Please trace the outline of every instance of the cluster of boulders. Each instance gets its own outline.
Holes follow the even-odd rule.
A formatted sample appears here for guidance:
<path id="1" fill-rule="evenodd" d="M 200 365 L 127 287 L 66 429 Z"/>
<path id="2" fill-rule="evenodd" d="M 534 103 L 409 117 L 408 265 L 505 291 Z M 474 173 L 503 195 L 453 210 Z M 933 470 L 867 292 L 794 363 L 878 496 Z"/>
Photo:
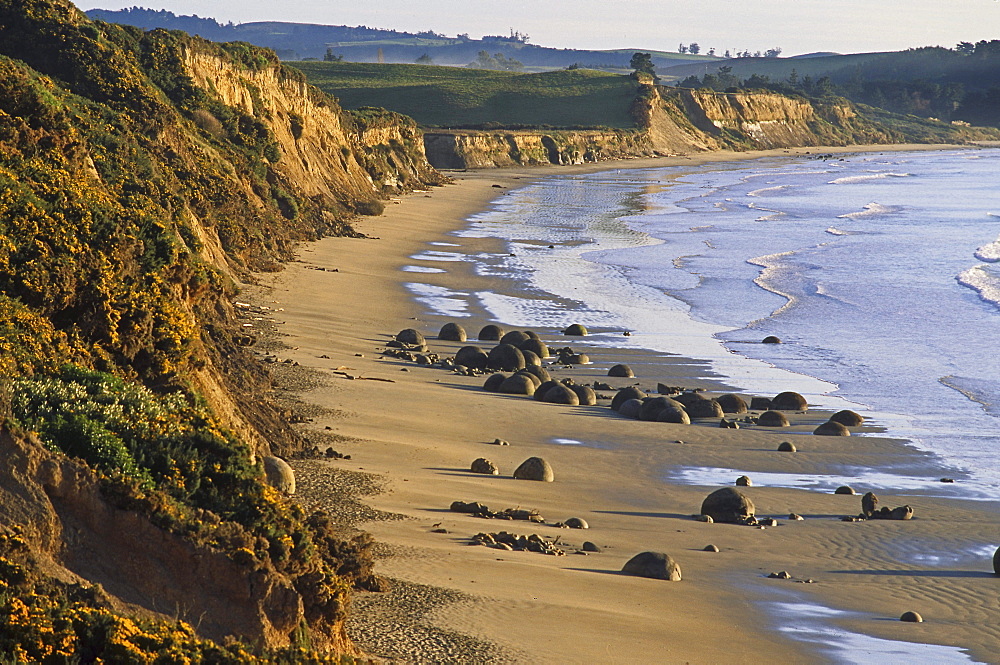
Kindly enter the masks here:
<path id="1" fill-rule="evenodd" d="M 545 523 L 545 519 L 541 515 L 538 510 L 533 509 L 511 508 L 505 509 L 501 511 L 492 511 L 485 504 L 478 502 L 473 502 L 453 501 L 449 509 L 453 512 L 470 514 L 480 517 L 494 519 L 519 520 L 537 523 Z"/>
<path id="2" fill-rule="evenodd" d="M 908 520 L 912 519 L 914 512 L 911 506 L 905 505 L 890 509 L 889 507 L 885 506 L 878 508 L 879 501 L 876 495 L 872 492 L 868 492 L 863 496 L 861 501 L 862 509 L 861 513 L 856 516 L 850 516 L 842 518 L 845 521 L 861 521 L 877 519 L 888 520 Z"/>
<path id="3" fill-rule="evenodd" d="M 526 536 L 504 532 L 498 533 L 479 533 L 472 537 L 473 543 L 507 551 L 527 551 L 556 556 L 564 556 L 566 552 L 551 542 L 536 534 Z"/>
<path id="4" fill-rule="evenodd" d="M 514 471 L 512 475 L 513 479 L 530 480 L 545 482 L 554 482 L 554 473 L 552 467 L 547 461 L 540 457 L 532 456 L 523 461 Z M 470 472 L 488 475 L 499 475 L 499 469 L 496 464 L 485 458 L 476 458 L 470 466 Z"/>

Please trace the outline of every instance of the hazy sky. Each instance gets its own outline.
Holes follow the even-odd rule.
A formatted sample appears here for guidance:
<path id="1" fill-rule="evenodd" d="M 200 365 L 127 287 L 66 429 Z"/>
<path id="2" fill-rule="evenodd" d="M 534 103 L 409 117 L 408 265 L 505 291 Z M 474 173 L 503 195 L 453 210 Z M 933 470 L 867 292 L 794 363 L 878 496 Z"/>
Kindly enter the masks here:
<path id="1" fill-rule="evenodd" d="M 532 43 L 555 47 L 600 49 L 615 48 L 639 48 L 674 51 L 680 43 L 698 42 L 704 53 L 709 47 L 756 51 L 780 46 L 785 56 L 818 51 L 855 52 L 893 50 L 932 45 L 952 47 L 958 42 L 1000 39 L 1000 0 L 619 0 L 491 0 L 377 0 L 373 1 L 309 0 L 91 0 L 78 2 L 80 9 L 119 9 L 135 5 L 214 18 L 222 22 L 279 21 L 377 27 L 412 31 L 432 30 L 451 36 L 468 32 L 474 39 L 486 34 L 508 34 L 511 28 L 529 35 Z"/>

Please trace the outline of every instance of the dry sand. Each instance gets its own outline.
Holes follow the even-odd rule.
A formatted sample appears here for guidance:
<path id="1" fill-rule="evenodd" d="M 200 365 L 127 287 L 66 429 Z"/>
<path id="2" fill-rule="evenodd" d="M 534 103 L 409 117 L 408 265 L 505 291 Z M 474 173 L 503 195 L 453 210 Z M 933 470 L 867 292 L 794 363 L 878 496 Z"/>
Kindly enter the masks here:
<path id="1" fill-rule="evenodd" d="M 445 240 L 474 251 L 476 242 L 445 236 L 506 190 L 542 175 L 696 162 L 682 157 L 580 167 L 452 173 L 457 183 L 408 196 L 380 217 L 361 220 L 358 229 L 378 239 L 329 238 L 302 247 L 300 258 L 280 274 L 263 278 L 288 348 L 279 355 L 328 374 L 329 384 L 307 391 L 301 398 L 335 411 L 306 426 L 345 437 L 336 447 L 353 459 L 324 462 L 337 468 L 378 474 L 387 490 L 367 500 L 372 507 L 409 519 L 373 522 L 365 527 L 396 554 L 380 562 L 378 573 L 401 581 L 407 599 L 397 605 L 399 641 L 362 639 L 362 648 L 419 662 L 797 663 L 828 660 L 818 646 L 788 638 L 764 602 L 809 602 L 856 613 L 831 619 L 838 627 L 888 639 L 960 646 L 986 662 L 1000 654 L 1000 630 L 996 621 L 1000 584 L 987 558 L 935 566 L 919 563 L 918 554 L 996 542 L 1000 531 L 996 504 L 881 495 L 882 505 L 912 505 L 917 518 L 909 522 L 845 523 L 837 518 L 860 512 L 860 497 L 767 487 L 746 487 L 759 515 L 779 517 L 780 526 L 763 529 L 692 521 L 710 488 L 665 483 L 665 471 L 672 466 L 723 467 L 763 472 L 823 473 L 836 463 L 877 468 L 926 465 L 926 459 L 900 442 L 878 438 L 810 436 L 824 414 L 797 416 L 791 430 L 721 429 L 715 421 L 686 426 L 624 420 L 606 407 L 565 407 L 481 390 L 483 380 L 381 356 L 378 350 L 400 329 L 412 327 L 424 332 L 434 353 L 450 354 L 463 345 L 434 339 L 446 318 L 427 315 L 401 285 L 415 276 L 399 270 L 430 241 Z M 596 363 L 555 373 L 585 381 L 714 387 L 697 364 L 680 358 L 586 347 L 586 338 L 565 338 L 553 330 L 535 329 L 551 345 L 588 351 Z M 501 530 L 559 538 L 567 557 L 504 551 L 468 544 L 474 533 Z M 627 559 L 643 550 L 666 551 L 679 562 L 685 579 L 677 584 L 619 574 Z M 549 524 L 488 520 L 448 511 L 454 500 L 480 501 L 495 510 L 519 506 L 538 509 Z M 509 475 L 523 459 L 542 455 L 556 470 L 554 483 L 513 480 Z M 432 281 L 455 288 L 489 288 L 489 282 L 458 262 Z M 437 635 L 466 636 L 469 646 L 421 637 L 429 652 L 422 657 L 404 646 L 417 624 Z M 698 155 L 698 162 L 834 150 L 815 147 L 807 150 Z M 624 358 L 640 370 L 635 380 L 606 379 L 607 366 Z M 468 466 L 477 457 L 491 458 L 502 471 L 498 477 L 471 474 Z M 447 602 L 413 602 L 414 588 L 443 588 Z M 590 530 L 561 529 L 550 525 L 575 516 L 590 522 Z M 588 556 L 573 553 L 588 539 L 603 550 Z M 897 621 L 909 609 L 926 619 L 921 625 Z M 459 320 L 473 338 L 486 320 Z M 775 452 L 782 440 L 795 441 L 799 453 Z M 793 580 L 766 579 L 768 572 L 789 570 Z M 560 445 L 554 438 L 577 440 L 591 445 Z M 790 511 L 803 515 L 805 521 L 787 521 Z M 495 437 L 511 442 L 507 447 L 491 445 Z M 719 553 L 701 551 L 712 543 Z"/>

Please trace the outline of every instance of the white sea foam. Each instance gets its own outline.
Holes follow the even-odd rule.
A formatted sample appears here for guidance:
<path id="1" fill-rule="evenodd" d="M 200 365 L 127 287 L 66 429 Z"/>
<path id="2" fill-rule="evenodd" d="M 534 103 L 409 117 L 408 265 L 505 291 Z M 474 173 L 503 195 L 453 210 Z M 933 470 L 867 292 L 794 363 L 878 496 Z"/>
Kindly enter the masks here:
<path id="1" fill-rule="evenodd" d="M 443 269 L 439 268 L 430 267 L 424 266 L 418 266 L 411 265 L 407 266 L 404 266 L 400 269 L 405 272 L 422 273 L 446 273 L 447 271 Z"/>
<path id="2" fill-rule="evenodd" d="M 434 241 L 427 243 L 434 246 L 453 247 L 459 247 L 460 245 L 453 243 L 438 241 Z"/>
<path id="3" fill-rule="evenodd" d="M 974 253 L 975 258 L 981 261 L 991 263 L 1000 262 L 1000 238 L 991 243 L 979 247 Z"/>
<path id="4" fill-rule="evenodd" d="M 854 219 L 861 219 L 881 215 L 889 214 L 898 211 L 897 207 L 887 206 L 874 202 L 865 205 L 863 211 L 854 212 L 840 215 L 837 218 Z"/>
<path id="5" fill-rule="evenodd" d="M 955 279 L 961 284 L 976 291 L 983 300 L 1000 307 L 1000 277 L 990 271 L 986 265 L 972 266 L 958 275 Z"/>
<path id="6" fill-rule="evenodd" d="M 826 229 L 826 233 L 837 236 L 846 236 L 851 235 L 851 232 L 838 229 L 834 227 L 830 227 Z"/>
<path id="7" fill-rule="evenodd" d="M 750 197 L 758 197 L 773 194 L 787 190 L 789 187 L 785 185 L 780 185 L 776 186 L 768 187 L 750 191 L 746 195 Z"/>
<path id="8" fill-rule="evenodd" d="M 406 283 L 405 287 L 414 295 L 416 300 L 429 308 L 433 314 L 455 317 L 470 317 L 468 295 L 464 293 L 450 290 L 443 287 L 421 283 Z"/>
<path id="9" fill-rule="evenodd" d="M 429 250 L 411 256 L 410 258 L 416 260 L 454 262 L 465 261 L 468 257 L 464 254 L 452 252 L 446 252 L 433 250 Z"/>
<path id="10" fill-rule="evenodd" d="M 847 184 L 855 184 L 892 178 L 903 178 L 913 176 L 909 173 L 896 173 L 882 172 L 863 175 L 847 176 L 831 180 L 828 184 L 840 185 Z"/>

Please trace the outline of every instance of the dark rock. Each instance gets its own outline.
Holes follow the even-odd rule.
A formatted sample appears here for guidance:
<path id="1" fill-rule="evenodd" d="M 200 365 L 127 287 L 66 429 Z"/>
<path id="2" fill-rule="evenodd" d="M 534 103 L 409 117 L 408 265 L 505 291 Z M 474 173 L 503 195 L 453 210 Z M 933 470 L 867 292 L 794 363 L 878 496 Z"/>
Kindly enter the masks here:
<path id="1" fill-rule="evenodd" d="M 899 520 L 903 521 L 912 519 L 914 511 L 911 506 L 907 505 L 894 508 L 890 511 L 888 519 L 893 520 Z"/>
<path id="2" fill-rule="evenodd" d="M 738 421 L 732 421 L 722 418 L 720 421 L 719 426 L 720 428 L 729 429 L 740 429 Z"/>
<path id="3" fill-rule="evenodd" d="M 844 495 L 855 495 L 856 493 L 852 487 L 848 486 L 841 486 L 835 489 L 835 494 Z"/>
<path id="4" fill-rule="evenodd" d="M 595 391 L 588 386 L 580 385 L 570 385 L 570 389 L 576 393 L 579 401 L 579 404 L 587 406 L 596 405 L 597 399 Z"/>
<path id="5" fill-rule="evenodd" d="M 481 329 L 478 335 L 478 339 L 481 341 L 499 341 L 504 334 L 504 330 L 499 326 L 492 324 L 488 324 Z"/>
<path id="6" fill-rule="evenodd" d="M 438 339 L 448 341 L 465 342 L 467 338 L 466 332 L 462 326 L 453 322 L 449 322 L 442 327 L 438 335 Z"/>
<path id="7" fill-rule="evenodd" d="M 993 565 L 995 575 L 1000 575 L 1000 548 L 998 548 L 993 557 Z"/>
<path id="8" fill-rule="evenodd" d="M 554 474 L 552 468 L 546 461 L 539 457 L 530 457 L 520 464 L 513 473 L 513 477 L 517 479 L 532 480 L 546 482 L 553 482 L 554 478 Z"/>
<path id="9" fill-rule="evenodd" d="M 731 414 L 743 414 L 748 412 L 748 406 L 746 402 L 740 395 L 732 394 L 726 394 L 717 398 L 717 401 L 724 413 Z"/>
<path id="10" fill-rule="evenodd" d="M 668 555 L 661 552 L 643 552 L 636 555 L 623 566 L 622 572 L 629 575 L 671 581 L 680 581 L 682 577 L 680 566 Z"/>
<path id="11" fill-rule="evenodd" d="M 639 419 L 642 410 L 643 404 L 639 399 L 628 399 L 619 407 L 618 412 L 623 417 L 634 419 Z"/>
<path id="12" fill-rule="evenodd" d="M 841 410 L 831 416 L 829 420 L 832 422 L 836 422 L 848 427 L 856 427 L 861 426 L 864 422 L 864 418 L 859 414 L 850 410 Z"/>
<path id="13" fill-rule="evenodd" d="M 802 395 L 796 392 L 789 391 L 781 393 L 773 398 L 771 404 L 771 409 L 786 411 L 802 411 L 808 409 L 808 403 Z"/>
<path id="14" fill-rule="evenodd" d="M 753 502 L 746 495 L 731 487 L 725 487 L 711 493 L 703 502 L 700 513 L 712 517 L 715 522 L 732 523 L 742 523 L 754 516 L 755 508 Z"/>
<path id="15" fill-rule="evenodd" d="M 788 517 L 789 520 L 794 521 L 803 521 L 804 518 L 802 516 L 795 513 L 790 513 Z"/>
<path id="16" fill-rule="evenodd" d="M 541 358 L 536 354 L 532 351 L 528 350 L 520 350 L 525 360 L 525 367 L 540 367 L 542 364 Z"/>
<path id="17" fill-rule="evenodd" d="M 690 425 L 691 421 L 690 417 L 685 409 L 681 405 L 669 406 L 659 411 L 656 415 L 656 422 L 675 424 Z"/>
<path id="18" fill-rule="evenodd" d="M 590 541 L 585 541 L 582 546 L 582 550 L 586 552 L 591 552 L 596 553 L 601 551 L 599 547 L 594 543 Z"/>
<path id="19" fill-rule="evenodd" d="M 487 506 L 478 502 L 470 502 L 454 501 L 450 506 L 450 510 L 454 512 L 473 514 L 487 514 L 490 512 Z"/>
<path id="20" fill-rule="evenodd" d="M 778 451 L 785 452 L 797 452 L 797 448 L 793 443 L 786 441 L 779 443 Z"/>
<path id="21" fill-rule="evenodd" d="M 574 406 L 579 405 L 579 399 L 576 393 L 569 387 L 561 383 L 556 382 L 553 386 L 547 389 L 541 401 L 557 404 L 568 405 Z"/>
<path id="22" fill-rule="evenodd" d="M 499 469 L 493 462 L 485 458 L 478 458 L 473 461 L 470 468 L 471 472 L 480 474 L 491 475 L 499 475 Z"/>
<path id="23" fill-rule="evenodd" d="M 573 324 L 568 327 L 561 332 L 565 335 L 572 336 L 586 336 L 588 332 L 587 328 L 581 324 Z"/>
<path id="24" fill-rule="evenodd" d="M 622 364 L 618 364 L 611 367 L 608 372 L 608 377 L 629 378 L 635 377 L 632 370 L 628 365 Z"/>
<path id="25" fill-rule="evenodd" d="M 523 371 L 534 375 L 540 379 L 543 383 L 552 379 L 552 378 L 548 370 L 540 366 L 528 365 Z"/>
<path id="26" fill-rule="evenodd" d="M 596 381 L 593 384 L 594 390 L 602 390 L 609 391 L 615 389 L 609 384 L 604 382 Z"/>
<path id="27" fill-rule="evenodd" d="M 545 359 L 550 357 L 550 352 L 548 346 L 539 339 L 529 337 L 528 339 L 516 345 L 523 351 L 530 351 L 536 354 L 541 359 Z"/>
<path id="28" fill-rule="evenodd" d="M 878 497 L 872 492 L 868 492 L 863 496 L 861 501 L 862 509 L 862 514 L 866 517 L 870 519 L 875 512 L 878 504 Z"/>
<path id="29" fill-rule="evenodd" d="M 747 487 L 752 486 L 752 480 L 748 476 L 744 475 L 737 478 L 735 482 L 735 486 L 740 486 Z"/>
<path id="30" fill-rule="evenodd" d="M 510 445 L 508 441 L 501 439 L 497 438 L 493 441 L 493 445 L 506 446 Z"/>
<path id="31" fill-rule="evenodd" d="M 536 388 L 533 379 L 538 381 L 537 377 L 527 374 L 522 374 L 518 373 L 511 376 L 504 380 L 498 388 L 498 392 L 507 394 L 524 395 L 534 395 Z"/>
<path id="32" fill-rule="evenodd" d="M 516 374 L 527 376 L 532 383 L 536 389 L 541 385 L 542 381 L 538 376 L 533 373 L 529 372 L 525 370 L 519 370 Z"/>
<path id="33" fill-rule="evenodd" d="M 850 436 L 850 430 L 841 423 L 830 420 L 817 427 L 813 432 L 814 435 L 831 436 Z"/>
<path id="34" fill-rule="evenodd" d="M 649 396 L 642 399 L 642 408 L 639 416 L 639 420 L 655 422 L 660 411 L 667 409 L 684 409 L 679 403 L 667 397 L 662 396 L 654 397 Z"/>
<path id="35" fill-rule="evenodd" d="M 611 408 L 616 411 L 618 411 L 621 405 L 626 401 L 632 399 L 640 400 L 647 396 L 644 392 L 633 386 L 629 386 L 619 390 L 611 402 Z"/>
<path id="36" fill-rule="evenodd" d="M 702 551 L 710 552 L 714 552 L 716 553 L 720 551 L 718 547 L 713 544 L 711 544 L 704 547 Z"/>
<path id="37" fill-rule="evenodd" d="M 499 340 L 500 344 L 509 344 L 514 346 L 518 346 L 531 338 L 528 334 L 522 331 L 514 330 L 507 333 Z"/>
<path id="38" fill-rule="evenodd" d="M 681 387 L 674 386 L 670 386 L 657 382 L 657 393 L 664 395 L 674 395 L 683 391 L 684 389 Z"/>
<path id="39" fill-rule="evenodd" d="M 778 572 L 773 572 L 768 575 L 768 578 L 775 579 L 791 579 L 791 575 L 786 571 L 782 571 Z"/>
<path id="40" fill-rule="evenodd" d="M 750 409 L 756 411 L 764 411 L 772 409 L 772 402 L 769 398 L 761 397 L 751 397 Z"/>
<path id="41" fill-rule="evenodd" d="M 578 354 L 567 354 L 559 357 L 558 362 L 565 365 L 573 365 L 588 364 L 591 362 L 589 356 L 583 353 Z"/>
<path id="42" fill-rule="evenodd" d="M 454 361 L 456 365 L 460 365 L 470 369 L 482 369 L 486 368 L 488 361 L 488 356 L 480 347 L 471 345 L 460 348 L 455 356 Z"/>
<path id="43" fill-rule="evenodd" d="M 510 344 L 501 343 L 489 351 L 487 365 L 489 368 L 506 371 L 515 371 L 526 368 L 524 357 L 518 348 Z"/>
<path id="44" fill-rule="evenodd" d="M 581 518 L 574 517 L 567 519 L 564 523 L 564 525 L 570 528 L 579 529 L 589 529 L 589 525 L 586 521 Z"/>
<path id="45" fill-rule="evenodd" d="M 408 328 L 399 332 L 395 337 L 396 341 L 409 345 L 423 345 L 427 343 L 422 333 L 412 328 Z"/>
<path id="46" fill-rule="evenodd" d="M 537 387 L 534 396 L 535 400 L 540 401 L 544 401 L 544 398 L 547 391 L 554 386 L 561 385 L 558 381 L 550 378 L 550 379 L 543 381 L 541 385 Z"/>
<path id="47" fill-rule="evenodd" d="M 781 339 L 773 335 L 765 337 L 762 341 L 763 344 L 781 344 Z"/>
<path id="48" fill-rule="evenodd" d="M 919 613 L 911 611 L 907 611 L 900 616 L 900 621 L 907 622 L 923 622 L 923 618 Z"/>
<path id="49" fill-rule="evenodd" d="M 757 424 L 763 427 L 788 427 L 790 424 L 786 416 L 779 411 L 771 410 L 763 413 L 758 417 Z"/>
<path id="50" fill-rule="evenodd" d="M 495 392 L 499 392 L 501 384 L 508 378 L 508 375 L 501 373 L 494 373 L 488 377 L 484 383 L 483 387 L 486 391 Z"/>

